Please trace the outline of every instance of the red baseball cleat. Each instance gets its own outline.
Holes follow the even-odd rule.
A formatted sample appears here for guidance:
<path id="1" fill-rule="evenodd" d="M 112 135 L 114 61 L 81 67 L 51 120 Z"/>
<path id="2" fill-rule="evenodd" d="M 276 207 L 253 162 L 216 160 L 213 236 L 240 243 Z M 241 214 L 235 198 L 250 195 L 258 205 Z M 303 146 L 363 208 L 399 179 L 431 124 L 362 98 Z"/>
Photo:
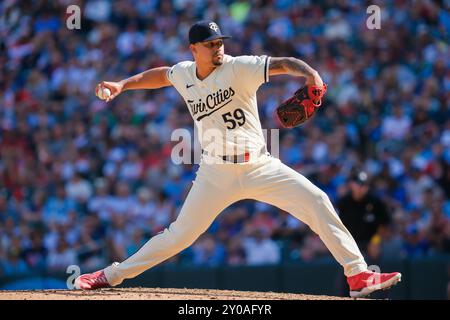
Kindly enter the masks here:
<path id="1" fill-rule="evenodd" d="M 100 270 L 93 273 L 85 274 L 84 274 L 80 276 L 75 279 L 75 289 L 89 290 L 93 290 L 107 287 L 111 287 L 107 280 L 105 274 L 103 270 Z"/>
<path id="2" fill-rule="evenodd" d="M 350 287 L 350 296 L 353 298 L 357 298 L 364 297 L 370 294 L 375 291 L 383 289 L 384 290 L 388 289 L 396 284 L 401 281 L 401 273 L 397 272 L 391 273 L 379 273 L 370 271 L 366 271 L 353 276 L 347 278 L 347 282 Z"/>

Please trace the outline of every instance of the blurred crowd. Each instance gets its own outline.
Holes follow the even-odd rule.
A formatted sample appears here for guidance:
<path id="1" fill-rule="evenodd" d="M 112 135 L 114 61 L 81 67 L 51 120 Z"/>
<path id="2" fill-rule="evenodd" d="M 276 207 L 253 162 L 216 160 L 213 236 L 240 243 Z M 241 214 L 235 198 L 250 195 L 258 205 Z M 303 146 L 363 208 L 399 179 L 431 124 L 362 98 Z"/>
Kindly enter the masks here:
<path id="1" fill-rule="evenodd" d="M 349 180 L 355 167 L 364 170 L 369 177 L 369 192 L 385 206 L 385 217 L 372 230 L 361 249 L 370 258 L 423 257 L 450 253 L 450 1 L 387 1 L 230 0 L 136 0 L 132 1 L 84 0 L 23 1 L 5 0 L 0 3 L 0 228 L 0 276 L 39 270 L 64 271 L 68 265 L 77 264 L 84 270 L 93 270 L 128 257 L 151 237 L 166 228 L 176 217 L 194 178 L 197 165 L 175 165 L 170 158 L 172 149 L 171 132 L 178 127 L 193 131 L 193 123 L 181 96 L 172 88 L 127 92 L 107 104 L 95 97 L 94 86 L 102 80 L 117 81 L 150 68 L 192 59 L 186 33 L 193 22 L 205 18 L 216 21 L 224 33 L 233 35 L 225 44 L 225 53 L 233 55 L 248 54 L 299 57 L 317 69 L 329 88 L 325 102 L 313 119 L 298 129 L 280 131 L 280 159 L 310 179 L 327 193 L 335 205 L 351 191 Z M 331 259 L 330 254 L 320 239 L 306 225 L 275 207 L 245 199 L 229 207 L 193 245 L 165 263 L 193 265 L 259 265 Z M 277 128 L 273 115 L 274 108 L 303 84 L 301 79 L 279 75 L 259 89 L 258 102 L 263 128 Z M 375 3 L 381 7 L 381 30 L 368 30 L 366 7 Z M 66 25 L 67 7 L 73 3 L 81 7 L 81 29 L 69 30 Z"/>

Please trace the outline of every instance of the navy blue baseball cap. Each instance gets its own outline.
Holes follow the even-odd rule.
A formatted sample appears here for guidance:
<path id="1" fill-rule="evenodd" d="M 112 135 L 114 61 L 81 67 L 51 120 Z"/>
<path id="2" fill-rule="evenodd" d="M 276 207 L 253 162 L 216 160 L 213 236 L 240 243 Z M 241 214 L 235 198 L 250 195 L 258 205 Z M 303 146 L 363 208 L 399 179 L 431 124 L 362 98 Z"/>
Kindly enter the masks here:
<path id="1" fill-rule="evenodd" d="M 196 23 L 190 28 L 189 33 L 189 40 L 190 44 L 193 44 L 199 42 L 209 41 L 217 39 L 231 38 L 231 36 L 227 36 L 222 34 L 219 27 L 215 22 L 207 20 L 203 20 Z"/>
<path id="2" fill-rule="evenodd" d="M 351 181 L 355 182 L 361 185 L 367 185 L 369 182 L 369 177 L 366 171 L 356 171 L 351 175 L 350 180 Z"/>

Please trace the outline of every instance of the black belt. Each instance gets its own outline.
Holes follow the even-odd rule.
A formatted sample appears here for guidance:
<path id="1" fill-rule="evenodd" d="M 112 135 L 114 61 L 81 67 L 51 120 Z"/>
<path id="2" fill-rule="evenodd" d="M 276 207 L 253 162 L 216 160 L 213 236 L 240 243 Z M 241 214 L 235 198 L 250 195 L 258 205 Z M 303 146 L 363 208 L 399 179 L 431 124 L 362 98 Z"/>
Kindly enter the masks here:
<path id="1" fill-rule="evenodd" d="M 237 155 L 217 156 L 219 158 L 223 160 L 224 161 L 234 163 L 242 163 L 249 162 L 250 160 L 250 152 L 246 152 L 243 154 Z M 266 152 L 266 148 L 264 147 L 262 147 L 257 155 L 258 157 Z M 208 155 L 208 153 L 206 150 L 202 150 L 202 154 Z"/>

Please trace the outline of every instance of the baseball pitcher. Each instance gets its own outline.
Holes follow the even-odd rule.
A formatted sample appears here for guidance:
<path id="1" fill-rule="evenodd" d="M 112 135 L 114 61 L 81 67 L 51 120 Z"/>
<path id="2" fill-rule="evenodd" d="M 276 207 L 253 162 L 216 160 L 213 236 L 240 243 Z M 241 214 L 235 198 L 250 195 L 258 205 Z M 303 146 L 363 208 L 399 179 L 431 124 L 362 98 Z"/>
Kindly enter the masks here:
<path id="1" fill-rule="evenodd" d="M 96 86 L 96 95 L 110 101 L 126 90 L 155 89 L 173 85 L 184 99 L 198 131 L 202 153 L 200 165 L 191 189 L 176 220 L 162 232 L 154 236 L 133 255 L 121 263 L 116 262 L 102 270 L 89 274 L 83 274 L 75 280 L 75 288 L 86 290 L 120 285 L 124 279 L 132 278 L 173 256 L 189 246 L 208 228 L 221 211 L 233 203 L 243 199 L 253 199 L 273 205 L 291 214 L 307 224 L 321 239 L 344 270 L 350 289 L 350 296 L 355 297 L 365 296 L 376 290 L 389 288 L 401 280 L 401 274 L 397 272 L 386 274 L 369 271 L 366 263 L 352 236 L 341 221 L 327 195 L 302 175 L 268 154 L 258 114 L 256 93 L 260 85 L 269 82 L 270 77 L 283 74 L 306 78 L 305 86 L 297 91 L 292 97 L 277 108 L 276 117 L 285 128 L 295 127 L 310 118 L 319 106 L 326 91 L 326 86 L 317 72 L 303 61 L 292 57 L 243 56 L 233 57 L 224 53 L 224 39 L 229 37 L 222 34 L 217 24 L 211 21 L 199 21 L 191 27 L 189 33 L 189 46 L 195 61 L 184 61 L 170 67 L 154 68 L 119 82 L 102 82 Z M 110 95 L 105 98 L 102 92 L 107 89 Z"/>

